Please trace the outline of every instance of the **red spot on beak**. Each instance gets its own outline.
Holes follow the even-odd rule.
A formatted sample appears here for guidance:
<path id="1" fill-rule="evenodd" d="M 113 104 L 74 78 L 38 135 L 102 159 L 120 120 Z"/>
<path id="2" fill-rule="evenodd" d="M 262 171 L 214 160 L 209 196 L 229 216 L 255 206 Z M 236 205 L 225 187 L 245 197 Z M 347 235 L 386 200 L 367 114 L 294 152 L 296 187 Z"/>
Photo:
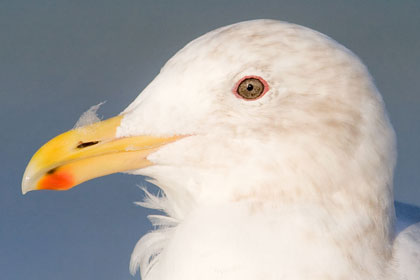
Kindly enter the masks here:
<path id="1" fill-rule="evenodd" d="M 57 170 L 52 170 L 45 175 L 38 183 L 37 188 L 39 189 L 60 190 L 67 190 L 71 188 L 74 184 L 74 180 L 73 177 L 68 171 L 56 169 Z"/>

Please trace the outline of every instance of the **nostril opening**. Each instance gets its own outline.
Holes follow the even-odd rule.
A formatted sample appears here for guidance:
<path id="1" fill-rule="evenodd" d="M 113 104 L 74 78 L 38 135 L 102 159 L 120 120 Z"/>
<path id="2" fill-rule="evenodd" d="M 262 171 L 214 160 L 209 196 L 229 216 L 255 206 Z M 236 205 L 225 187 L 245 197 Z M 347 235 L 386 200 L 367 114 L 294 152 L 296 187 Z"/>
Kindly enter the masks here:
<path id="1" fill-rule="evenodd" d="M 51 175 L 51 174 L 55 173 L 55 171 L 59 168 L 54 168 L 49 170 L 48 169 L 47 174 Z"/>
<path id="2" fill-rule="evenodd" d="M 100 142 L 98 141 L 92 141 L 88 142 L 79 142 L 81 143 L 77 145 L 78 150 L 79 149 L 91 146 L 96 144 Z"/>

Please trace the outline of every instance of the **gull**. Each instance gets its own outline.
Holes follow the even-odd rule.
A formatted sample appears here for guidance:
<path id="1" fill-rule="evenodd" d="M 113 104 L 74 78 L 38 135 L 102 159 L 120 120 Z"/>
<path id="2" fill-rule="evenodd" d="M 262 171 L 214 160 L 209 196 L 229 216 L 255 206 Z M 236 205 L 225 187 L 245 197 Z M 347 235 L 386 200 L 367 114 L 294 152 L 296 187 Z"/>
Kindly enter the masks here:
<path id="1" fill-rule="evenodd" d="M 148 193 L 141 205 L 162 210 L 164 214 L 149 217 L 157 228 L 140 239 L 132 254 L 131 269 L 134 273 L 140 268 L 142 279 L 151 280 L 223 280 L 273 279 L 292 280 L 330 280 L 347 279 L 420 280 L 420 227 L 417 223 L 396 235 L 394 228 L 393 173 L 396 160 L 395 136 L 380 95 L 363 63 L 350 51 L 325 35 L 298 25 L 272 20 L 254 20 L 234 24 L 211 31 L 188 44 L 167 62 L 157 76 L 121 114 L 110 119 L 79 126 L 52 139 L 37 151 L 26 168 L 22 183 L 22 192 L 43 189 L 65 190 L 93 178 L 117 172 L 125 172 L 147 176 L 162 190 L 163 195 L 157 196 Z"/>

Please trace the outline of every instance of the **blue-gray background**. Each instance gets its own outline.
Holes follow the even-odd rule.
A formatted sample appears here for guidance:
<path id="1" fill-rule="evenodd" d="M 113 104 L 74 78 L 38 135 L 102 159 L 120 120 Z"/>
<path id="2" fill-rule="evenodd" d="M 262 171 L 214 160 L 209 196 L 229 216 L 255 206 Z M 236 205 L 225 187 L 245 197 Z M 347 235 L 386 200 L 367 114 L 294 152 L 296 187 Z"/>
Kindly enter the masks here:
<path id="1" fill-rule="evenodd" d="M 109 101 L 100 110 L 100 115 L 108 118 L 118 113 L 127 106 L 158 72 L 163 63 L 189 41 L 206 32 L 218 27 L 247 19 L 268 18 L 284 20 L 307 26 L 329 35 L 355 52 L 367 64 L 384 98 L 398 136 L 399 157 L 395 180 L 397 200 L 420 206 L 420 174 L 418 164 L 420 157 L 420 1 L 337 1 L 278 1 L 210 1 L 204 2 L 191 0 L 179 1 L 80 1 L 44 0 L 38 1 L 0 0 L 0 157 L 0 271 L 2 279 L 133 279 L 127 271 L 131 251 L 139 237 L 151 228 L 146 219 L 147 210 L 135 206 L 132 202 L 143 198 L 136 184 L 145 184 L 141 177 L 118 174 L 93 180 L 67 192 L 32 192 L 25 196 L 21 195 L 20 186 L 21 176 L 30 157 L 45 141 L 73 126 L 80 114 L 91 106 L 105 100 Z"/>

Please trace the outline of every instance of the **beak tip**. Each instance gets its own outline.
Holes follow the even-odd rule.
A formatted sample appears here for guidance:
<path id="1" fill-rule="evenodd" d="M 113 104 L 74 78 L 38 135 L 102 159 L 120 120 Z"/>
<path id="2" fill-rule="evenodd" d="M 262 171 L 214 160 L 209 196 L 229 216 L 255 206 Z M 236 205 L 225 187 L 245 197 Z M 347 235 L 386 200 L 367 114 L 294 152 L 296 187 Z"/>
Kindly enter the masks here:
<path id="1" fill-rule="evenodd" d="M 22 194 L 23 195 L 24 195 L 31 190 L 27 187 L 22 185 L 22 190 L 21 188 Z"/>
<path id="2" fill-rule="evenodd" d="M 27 187 L 28 186 L 22 185 L 22 190 L 21 188 L 22 194 L 23 195 L 24 195 L 31 190 Z"/>
<path id="3" fill-rule="evenodd" d="M 22 179 L 21 190 L 23 195 L 27 194 L 26 193 L 35 189 L 33 186 L 33 179 L 32 177 L 27 175 L 27 173 L 26 171 Z"/>

